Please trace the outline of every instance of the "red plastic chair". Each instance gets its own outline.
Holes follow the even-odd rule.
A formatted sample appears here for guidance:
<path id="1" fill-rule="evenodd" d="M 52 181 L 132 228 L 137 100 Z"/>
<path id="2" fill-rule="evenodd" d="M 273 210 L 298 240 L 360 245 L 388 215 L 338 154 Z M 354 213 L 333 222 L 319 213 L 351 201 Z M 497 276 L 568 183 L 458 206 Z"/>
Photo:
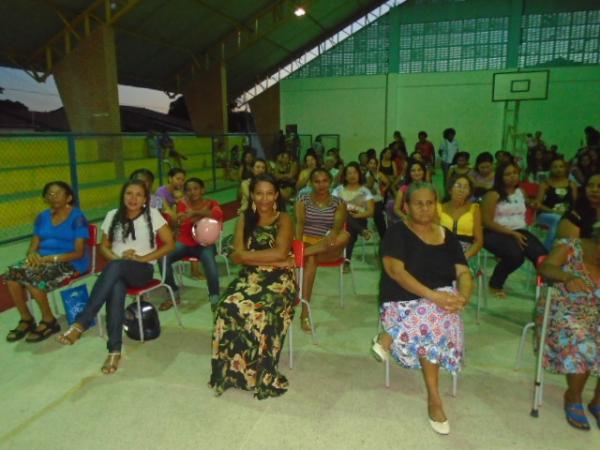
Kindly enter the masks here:
<path id="1" fill-rule="evenodd" d="M 303 284 L 303 274 L 305 261 L 304 254 L 304 243 L 300 240 L 293 240 L 293 249 L 296 263 L 298 286 L 298 294 L 299 302 L 305 304 L 308 310 L 310 323 L 311 323 L 311 333 L 314 341 L 317 342 L 316 333 L 312 317 L 312 312 L 310 307 L 310 303 L 303 298 L 302 286 Z M 350 271 L 354 292 L 356 293 L 355 283 L 353 269 L 351 263 L 346 257 L 345 249 L 343 255 L 339 258 L 330 262 L 323 262 L 318 264 L 318 267 L 328 267 L 339 268 L 339 280 L 340 302 L 340 307 L 344 308 L 344 278 L 343 267 L 345 262 L 350 262 Z"/>

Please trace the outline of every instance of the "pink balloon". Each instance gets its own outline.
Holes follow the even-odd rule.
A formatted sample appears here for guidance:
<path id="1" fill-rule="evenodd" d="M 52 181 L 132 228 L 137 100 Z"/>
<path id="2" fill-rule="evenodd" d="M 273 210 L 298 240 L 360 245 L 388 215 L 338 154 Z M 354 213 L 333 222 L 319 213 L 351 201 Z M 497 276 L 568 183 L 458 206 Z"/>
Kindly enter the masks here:
<path id="1" fill-rule="evenodd" d="M 205 217 L 200 220 L 193 225 L 192 229 L 192 233 L 194 240 L 203 246 L 208 246 L 214 244 L 219 238 L 221 231 L 221 226 L 220 222 L 214 219 Z"/>

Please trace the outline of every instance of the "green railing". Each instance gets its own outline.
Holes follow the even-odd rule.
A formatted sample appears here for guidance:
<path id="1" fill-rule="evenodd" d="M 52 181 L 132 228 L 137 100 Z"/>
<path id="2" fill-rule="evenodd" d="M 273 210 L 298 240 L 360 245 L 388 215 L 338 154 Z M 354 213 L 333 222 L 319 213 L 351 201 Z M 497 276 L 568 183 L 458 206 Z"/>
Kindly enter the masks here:
<path id="1" fill-rule="evenodd" d="M 30 237 L 36 215 L 45 208 L 41 194 L 42 187 L 49 181 L 60 180 L 70 183 L 76 194 L 79 205 L 90 221 L 101 219 L 106 212 L 117 205 L 120 188 L 133 171 L 140 168 L 150 169 L 156 175 L 155 188 L 164 183 L 167 171 L 178 163 L 175 158 L 162 157 L 162 152 L 157 152 L 148 135 L 142 133 L 100 134 L 31 133 L 27 134 L 0 134 L 0 244 Z M 176 151 L 183 155 L 182 165 L 189 175 L 203 179 L 209 192 L 225 189 L 236 185 L 237 181 L 227 174 L 232 149 L 236 144 L 241 148 L 249 142 L 248 135 L 198 135 L 190 133 L 171 133 L 171 137 Z"/>

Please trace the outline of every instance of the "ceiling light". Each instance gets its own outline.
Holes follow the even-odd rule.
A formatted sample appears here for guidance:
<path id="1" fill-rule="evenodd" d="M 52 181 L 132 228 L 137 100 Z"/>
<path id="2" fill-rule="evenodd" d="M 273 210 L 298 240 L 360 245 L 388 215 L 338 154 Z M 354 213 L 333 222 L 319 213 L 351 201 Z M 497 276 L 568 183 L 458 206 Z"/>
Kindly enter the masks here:
<path id="1" fill-rule="evenodd" d="M 294 12 L 294 14 L 298 17 L 304 16 L 306 13 L 305 9 L 301 7 L 297 7 Z"/>

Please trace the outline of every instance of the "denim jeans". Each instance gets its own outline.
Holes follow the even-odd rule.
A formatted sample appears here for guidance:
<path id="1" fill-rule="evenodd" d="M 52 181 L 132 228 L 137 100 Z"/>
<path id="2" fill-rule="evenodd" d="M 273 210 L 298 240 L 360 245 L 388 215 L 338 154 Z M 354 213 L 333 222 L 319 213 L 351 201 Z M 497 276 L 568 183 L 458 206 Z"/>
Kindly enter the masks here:
<path id="1" fill-rule="evenodd" d="M 556 236 L 558 225 L 560 221 L 562 216 L 559 214 L 548 212 L 542 212 L 537 215 L 537 223 L 544 226 L 548 227 L 546 238 L 544 244 L 547 250 L 551 251 L 554 240 Z"/>
<path id="2" fill-rule="evenodd" d="M 187 246 L 177 241 L 175 250 L 167 256 L 166 266 L 166 276 L 165 281 L 173 290 L 176 295 L 179 289 L 175 281 L 172 264 L 186 257 L 193 257 L 197 258 L 201 261 L 205 276 L 206 276 L 209 293 L 211 300 L 216 296 L 219 296 L 219 279 L 217 263 L 215 259 L 216 253 L 216 245 L 206 246 Z"/>
<path id="3" fill-rule="evenodd" d="M 107 329 L 108 338 L 107 347 L 109 352 L 120 352 L 122 344 L 122 331 L 124 319 L 125 301 L 127 288 L 136 287 L 142 287 L 150 282 L 153 277 L 154 268 L 152 264 L 118 259 L 109 262 L 98 278 L 91 292 L 88 303 L 83 312 L 77 317 L 76 322 L 87 328 L 90 323 L 97 315 L 104 303 L 106 303 Z"/>
<path id="4" fill-rule="evenodd" d="M 524 234 L 527 238 L 525 249 L 521 249 L 516 239 L 511 236 L 492 231 L 486 229 L 484 232 L 484 248 L 489 251 L 500 259 L 494 270 L 489 282 L 489 286 L 496 289 L 502 289 L 505 282 L 509 275 L 516 270 L 522 265 L 526 258 L 530 260 L 535 266 L 539 257 L 548 253 L 542 243 L 538 240 L 536 236 L 526 230 L 516 230 L 520 233 Z"/>

